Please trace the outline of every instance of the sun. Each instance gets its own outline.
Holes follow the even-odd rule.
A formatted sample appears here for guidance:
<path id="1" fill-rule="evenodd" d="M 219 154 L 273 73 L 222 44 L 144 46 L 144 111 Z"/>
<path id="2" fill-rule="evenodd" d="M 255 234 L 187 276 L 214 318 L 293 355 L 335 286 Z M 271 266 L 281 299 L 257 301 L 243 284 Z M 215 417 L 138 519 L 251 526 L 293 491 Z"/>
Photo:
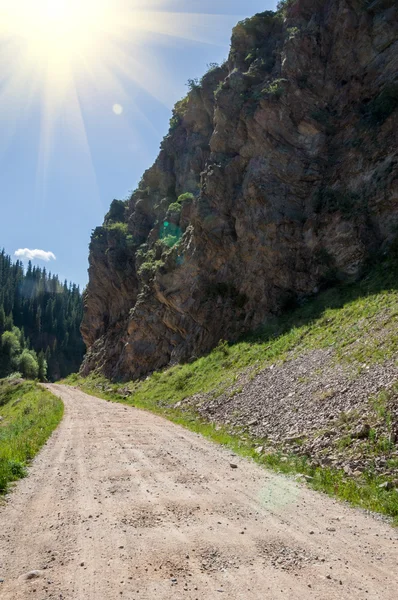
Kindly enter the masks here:
<path id="1" fill-rule="evenodd" d="M 166 75 L 161 55 L 148 47 L 148 39 L 157 39 L 168 45 L 173 38 L 185 39 L 198 43 L 218 43 L 219 27 L 225 24 L 225 16 L 205 13 L 173 12 L 167 10 L 168 0 L 0 0 L 0 42 L 2 50 L 0 57 L 0 105 L 2 92 L 9 96 L 18 94 L 17 86 L 29 87 L 32 82 L 48 96 L 50 91 L 61 99 L 62 91 L 77 85 L 77 81 L 95 82 L 96 87 L 120 89 L 120 81 L 129 79 L 170 107 L 169 97 L 173 94 L 174 85 L 169 81 L 172 70 Z M 114 103 L 122 99 L 114 97 Z"/>
<path id="2" fill-rule="evenodd" d="M 19 51 L 25 64 L 35 71 L 46 70 L 57 82 L 68 77 L 82 65 L 92 61 L 101 48 L 102 38 L 111 25 L 111 3 L 104 0 L 3 0 L 1 4 L 2 28 L 14 41 L 18 39 Z"/>
<path id="3" fill-rule="evenodd" d="M 219 45 L 219 30 L 226 25 L 226 15 L 170 11 L 170 0 L 0 0 L 0 125 L 2 132 L 0 139 L 0 158 L 7 149 L 16 133 L 32 115 L 38 125 L 37 179 L 43 187 L 55 149 L 55 142 L 60 131 L 74 139 L 74 143 L 91 161 L 89 140 L 86 128 L 86 118 L 94 116 L 100 126 L 107 118 L 116 131 L 127 124 L 134 133 L 134 118 L 138 123 L 144 119 L 148 127 L 155 129 L 151 119 L 134 100 L 143 92 L 170 109 L 176 100 L 175 93 L 176 86 L 175 69 L 165 62 L 161 48 L 184 42 Z M 237 19 L 230 14 L 231 26 Z"/>

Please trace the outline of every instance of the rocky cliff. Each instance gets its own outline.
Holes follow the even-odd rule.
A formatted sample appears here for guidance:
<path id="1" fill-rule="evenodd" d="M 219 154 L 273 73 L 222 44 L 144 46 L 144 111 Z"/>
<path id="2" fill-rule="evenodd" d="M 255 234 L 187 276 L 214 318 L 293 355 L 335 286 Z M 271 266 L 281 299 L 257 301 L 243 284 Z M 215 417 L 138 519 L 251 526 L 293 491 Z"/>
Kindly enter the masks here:
<path id="1" fill-rule="evenodd" d="M 136 378 L 172 363 L 189 360 L 208 351 L 221 339 L 232 340 L 264 323 L 271 315 L 314 293 L 333 280 L 359 277 L 370 258 L 387 251 L 398 232 L 398 11 L 396 0 L 287 0 L 277 13 L 266 11 L 240 23 L 233 29 L 230 56 L 223 66 L 211 69 L 200 82 L 192 81 L 190 94 L 175 106 L 168 136 L 163 140 L 157 161 L 145 174 L 128 203 L 114 201 L 102 227 L 95 229 L 90 246 L 90 279 L 86 295 L 82 331 L 88 350 L 82 373 L 97 369 L 116 379 Z"/>

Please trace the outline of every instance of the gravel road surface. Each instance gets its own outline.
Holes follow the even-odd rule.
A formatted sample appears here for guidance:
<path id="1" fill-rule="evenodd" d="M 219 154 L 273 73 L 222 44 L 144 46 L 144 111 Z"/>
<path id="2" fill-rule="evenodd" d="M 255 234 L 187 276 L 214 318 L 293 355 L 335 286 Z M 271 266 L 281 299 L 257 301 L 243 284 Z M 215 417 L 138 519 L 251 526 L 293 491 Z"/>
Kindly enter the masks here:
<path id="1" fill-rule="evenodd" d="M 172 600 L 252 600 L 305 599 L 396 600 L 398 587 L 398 532 L 381 520 L 316 493 L 289 479 L 274 474 L 188 431 L 152 414 L 91 397 L 74 388 L 50 384 L 48 388 L 65 402 L 64 421 L 34 461 L 27 478 L 19 482 L 0 508 L 0 599 L 114 600 L 119 599 Z"/>

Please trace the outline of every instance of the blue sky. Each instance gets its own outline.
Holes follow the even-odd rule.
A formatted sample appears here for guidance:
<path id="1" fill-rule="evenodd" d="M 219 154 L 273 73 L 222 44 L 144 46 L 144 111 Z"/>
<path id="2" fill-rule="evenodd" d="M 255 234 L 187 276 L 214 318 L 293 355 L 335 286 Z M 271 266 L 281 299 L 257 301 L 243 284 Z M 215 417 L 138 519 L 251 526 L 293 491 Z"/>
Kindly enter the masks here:
<path id="1" fill-rule="evenodd" d="M 12 60 L 7 59 L 6 72 L 0 79 L 0 125 L 2 129 L 0 144 L 1 201 L 0 244 L 12 256 L 17 249 L 41 250 L 52 254 L 34 253 L 35 263 L 83 286 L 87 283 L 88 249 L 91 230 L 101 223 L 113 198 L 123 199 L 135 188 L 145 169 L 151 166 L 157 155 L 161 139 L 167 132 L 171 109 L 175 102 L 187 93 L 186 79 L 202 76 L 209 62 L 221 62 L 228 54 L 231 29 L 237 20 L 274 7 L 277 1 L 265 0 L 147 0 L 143 6 L 163 13 L 154 17 L 152 31 L 129 33 L 112 45 L 119 58 L 109 60 L 98 39 L 90 50 L 75 47 L 77 57 L 73 65 L 73 79 L 62 76 L 47 69 L 47 79 L 42 78 L 45 45 L 33 53 L 35 63 L 24 64 L 28 59 L 19 53 L 19 25 L 10 25 L 8 31 L 0 29 L 0 42 L 3 48 L 8 44 Z M 134 9 L 141 0 L 120 0 L 121 6 Z M 135 62 L 126 69 L 130 59 Z M 62 52 L 70 49 L 63 45 Z"/>

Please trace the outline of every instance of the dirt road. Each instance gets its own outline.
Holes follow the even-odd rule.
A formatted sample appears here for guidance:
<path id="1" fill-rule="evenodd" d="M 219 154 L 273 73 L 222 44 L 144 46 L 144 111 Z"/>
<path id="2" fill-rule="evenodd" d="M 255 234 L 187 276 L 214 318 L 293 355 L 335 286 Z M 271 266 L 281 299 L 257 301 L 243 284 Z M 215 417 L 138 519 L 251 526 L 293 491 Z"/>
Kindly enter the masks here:
<path id="1" fill-rule="evenodd" d="M 33 464 L 28 478 L 21 481 L 0 510 L 0 590 L 0 599 L 114 600 L 118 598 L 154 600 L 171 599 L 202 600 L 224 598 L 229 600 L 328 599 L 371 599 L 396 600 L 398 585 L 398 532 L 379 520 L 348 508 L 287 479 L 272 474 L 189 432 L 153 415 L 90 397 L 72 388 L 50 385 L 50 389 L 64 400 L 66 410 L 63 422 Z"/>

